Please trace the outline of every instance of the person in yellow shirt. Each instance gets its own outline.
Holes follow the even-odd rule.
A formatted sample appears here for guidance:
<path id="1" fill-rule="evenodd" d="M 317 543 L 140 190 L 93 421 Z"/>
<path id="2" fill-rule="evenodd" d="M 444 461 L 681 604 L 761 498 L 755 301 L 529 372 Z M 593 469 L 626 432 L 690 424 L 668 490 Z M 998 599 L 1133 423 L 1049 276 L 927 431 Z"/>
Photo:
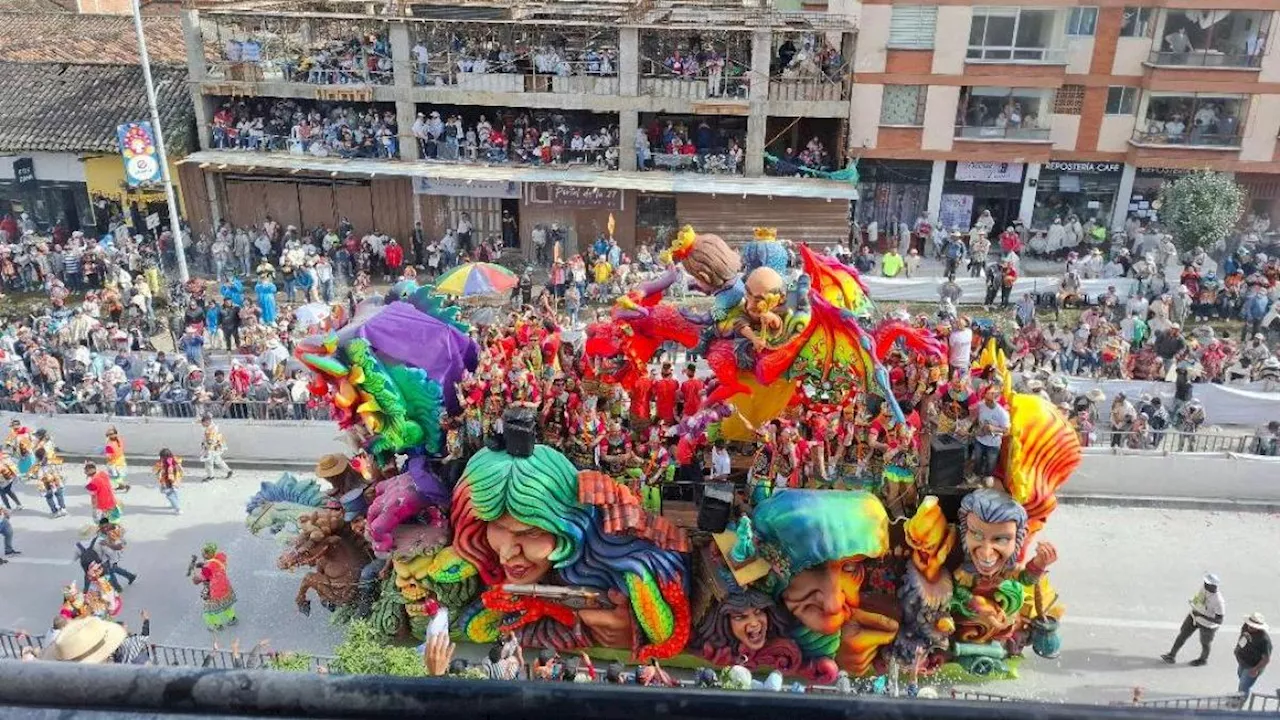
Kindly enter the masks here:
<path id="1" fill-rule="evenodd" d="M 593 270 L 596 283 L 603 286 L 608 283 L 612 275 L 612 267 L 604 257 L 600 257 L 595 264 Z"/>
<path id="2" fill-rule="evenodd" d="M 901 273 L 904 267 L 904 259 L 898 252 L 897 247 L 890 247 L 883 257 L 881 263 L 882 274 L 886 277 L 896 277 Z"/>

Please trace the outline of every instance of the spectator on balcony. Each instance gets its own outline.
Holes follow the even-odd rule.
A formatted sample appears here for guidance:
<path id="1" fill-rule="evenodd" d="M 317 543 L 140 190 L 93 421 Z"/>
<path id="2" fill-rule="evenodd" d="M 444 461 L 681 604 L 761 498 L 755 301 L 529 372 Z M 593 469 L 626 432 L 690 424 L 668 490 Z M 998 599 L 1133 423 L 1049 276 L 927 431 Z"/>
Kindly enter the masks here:
<path id="1" fill-rule="evenodd" d="M 415 65 L 415 84 L 421 86 L 427 85 L 427 81 L 429 66 L 430 54 L 425 44 L 420 39 L 414 46 L 411 51 L 414 57 Z"/>

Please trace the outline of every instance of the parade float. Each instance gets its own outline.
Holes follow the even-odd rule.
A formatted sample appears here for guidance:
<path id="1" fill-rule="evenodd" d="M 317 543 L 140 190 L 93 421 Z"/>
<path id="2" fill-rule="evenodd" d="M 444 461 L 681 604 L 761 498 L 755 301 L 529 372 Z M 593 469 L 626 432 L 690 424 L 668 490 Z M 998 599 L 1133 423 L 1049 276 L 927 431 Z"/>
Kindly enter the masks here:
<path id="1" fill-rule="evenodd" d="M 250 529 L 284 538 L 280 568 L 307 568 L 296 606 L 310 613 L 312 594 L 341 617 L 365 617 L 390 640 L 421 639 L 432 619 L 447 611 L 451 635 L 461 642 L 490 643 L 514 633 L 525 647 L 614 652 L 640 662 L 653 658 L 771 670 L 817 682 L 920 668 L 957 668 L 979 675 L 999 674 L 1028 647 L 1043 657 L 1056 657 L 1062 606 L 1048 578 L 1056 550 L 1040 536 L 1056 505 L 1055 493 L 1079 464 L 1079 441 L 1058 409 L 1036 396 L 1013 394 L 1003 355 L 992 343 L 972 370 L 998 391 L 1011 419 L 994 476 L 939 489 L 931 481 L 919 408 L 905 407 L 887 362 L 927 369 L 919 381 L 947 397 L 944 344 L 917 326 L 880 320 L 854 270 L 800 245 L 793 270 L 785 247 L 766 230 L 739 252 L 717 237 L 685 228 L 670 253 L 709 302 L 694 310 L 665 298 L 676 270 L 648 279 L 617 300 L 608 319 L 589 326 L 581 353 L 567 352 L 553 323 L 515 315 L 507 327 L 474 332 L 432 287 L 404 287 L 362 304 L 342 327 L 299 344 L 294 355 L 313 372 L 312 393 L 328 400 L 353 452 L 321 459 L 313 481 L 287 477 L 264 486 L 248 505 Z M 727 443 L 749 480 L 739 483 L 732 509 L 715 528 L 665 511 L 659 497 L 672 475 L 658 471 L 710 442 Z M 882 432 L 874 454 L 854 442 L 822 446 L 821 481 L 799 487 L 784 475 L 750 468 L 761 446 L 784 448 L 798 425 L 821 418 L 879 419 Z M 711 372 L 701 409 L 672 426 L 648 422 L 646 379 L 660 349 L 675 344 L 704 359 Z M 598 452 L 575 452 L 595 427 Z"/>

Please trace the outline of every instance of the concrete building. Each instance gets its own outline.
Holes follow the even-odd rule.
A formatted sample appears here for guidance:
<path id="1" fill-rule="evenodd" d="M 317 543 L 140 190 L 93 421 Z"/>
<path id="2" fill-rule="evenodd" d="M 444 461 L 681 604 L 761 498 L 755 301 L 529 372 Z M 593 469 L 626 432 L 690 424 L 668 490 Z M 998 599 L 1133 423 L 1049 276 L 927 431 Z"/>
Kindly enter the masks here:
<path id="1" fill-rule="evenodd" d="M 958 0 L 921 4 L 869 0 L 860 5 L 854 69 L 854 105 L 849 144 L 863 159 L 859 220 L 883 227 L 927 212 L 948 227 L 967 228 L 984 208 L 991 210 L 998 224 L 1020 219 L 1039 229 L 1071 213 L 1117 230 L 1130 219 L 1158 217 L 1158 191 L 1165 179 L 1203 167 L 1233 173 L 1249 194 L 1249 211 L 1273 216 L 1280 189 L 1276 141 L 1280 126 L 1280 51 L 1270 39 L 1280 4 L 1266 0 L 1181 0 L 1015 3 Z"/>
<path id="2" fill-rule="evenodd" d="M 779 236 L 821 242 L 845 241 L 857 188 L 845 167 L 863 151 L 847 152 L 850 123 L 860 114 L 851 82 L 857 10 L 723 0 L 675 1 L 423 2 L 390 5 L 334 2 L 326 5 L 250 1 L 201 3 L 182 11 L 201 149 L 181 166 L 186 212 L 197 233 L 222 221 L 255 225 L 269 213 L 279 222 L 309 229 L 347 218 L 359 234 L 375 228 L 404 239 L 420 221 L 428 238 L 438 238 L 466 212 L 480 234 L 499 234 L 504 210 L 516 218 L 524 249 L 534 226 L 560 224 L 570 251 L 613 229 L 624 249 L 639 241 L 665 242 L 682 223 L 744 241 L 758 224 L 779 228 Z M 462 119 L 453 139 L 426 131 L 434 113 Z M 220 60 L 206 63 L 201 47 L 218 47 Z M 318 142 L 312 132 L 318 126 L 334 135 Z"/>

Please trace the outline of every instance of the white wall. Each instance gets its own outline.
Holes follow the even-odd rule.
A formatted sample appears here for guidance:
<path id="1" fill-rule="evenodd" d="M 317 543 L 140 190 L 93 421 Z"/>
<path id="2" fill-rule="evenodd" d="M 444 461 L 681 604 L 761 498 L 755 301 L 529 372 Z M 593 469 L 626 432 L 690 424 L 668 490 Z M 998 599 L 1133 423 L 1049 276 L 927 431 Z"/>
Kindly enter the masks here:
<path id="1" fill-rule="evenodd" d="M 883 84 L 854 84 L 852 93 L 848 143 L 855 151 L 859 148 L 876 148 L 883 95 Z"/>
<path id="2" fill-rule="evenodd" d="M 932 70 L 934 74 L 962 74 L 968 46 L 968 39 L 972 16 L 972 6 L 944 6 L 938 7 Z"/>
<path id="3" fill-rule="evenodd" d="M 1075 150 L 1081 117 L 1080 115 L 1053 114 L 1051 118 L 1051 131 L 1050 136 L 1054 149 L 1069 150 Z"/>
<path id="4" fill-rule="evenodd" d="M 1132 136 L 1136 123 L 1136 115 L 1104 115 L 1101 124 L 1097 150 L 1107 152 L 1124 152 L 1129 148 L 1128 141 Z"/>
<path id="5" fill-rule="evenodd" d="M 892 5 L 863 5 L 856 39 L 854 71 L 860 73 L 879 73 L 885 71 L 886 61 L 886 48 L 888 41 L 892 9 Z"/>
<path id="6" fill-rule="evenodd" d="M 1280 35 L 1278 31 L 1280 27 L 1280 18 L 1273 14 L 1270 23 L 1270 33 L 1262 62 L 1259 78 L 1261 82 L 1275 82 L 1280 80 Z"/>
<path id="7" fill-rule="evenodd" d="M 20 157 L 28 157 L 32 158 L 37 180 L 69 182 L 85 182 L 84 164 L 79 160 L 79 155 L 74 153 L 56 153 L 35 152 L 31 153 L 17 153 L 10 155 L 0 155 L 0 178 L 14 179 L 13 162 Z"/>
<path id="8" fill-rule="evenodd" d="M 922 143 L 922 149 L 931 150 L 951 150 L 954 138 L 956 115 L 961 88 L 957 86 L 941 86 L 936 85 L 928 87 Z"/>
<path id="9" fill-rule="evenodd" d="M 1274 155 L 1277 137 L 1280 132 L 1280 94 L 1253 95 L 1250 104 L 1240 156 L 1241 161 L 1256 162 L 1270 162 Z"/>
<path id="10" fill-rule="evenodd" d="M 1143 76 L 1145 68 L 1143 64 L 1148 58 L 1151 50 L 1152 42 L 1150 38 L 1119 37 L 1113 64 L 1111 74 L 1119 76 Z"/>
<path id="11" fill-rule="evenodd" d="M 1067 38 L 1066 47 L 1067 66 L 1066 72 L 1070 74 L 1089 74 L 1094 47 L 1094 38 L 1090 36 L 1071 36 Z"/>

